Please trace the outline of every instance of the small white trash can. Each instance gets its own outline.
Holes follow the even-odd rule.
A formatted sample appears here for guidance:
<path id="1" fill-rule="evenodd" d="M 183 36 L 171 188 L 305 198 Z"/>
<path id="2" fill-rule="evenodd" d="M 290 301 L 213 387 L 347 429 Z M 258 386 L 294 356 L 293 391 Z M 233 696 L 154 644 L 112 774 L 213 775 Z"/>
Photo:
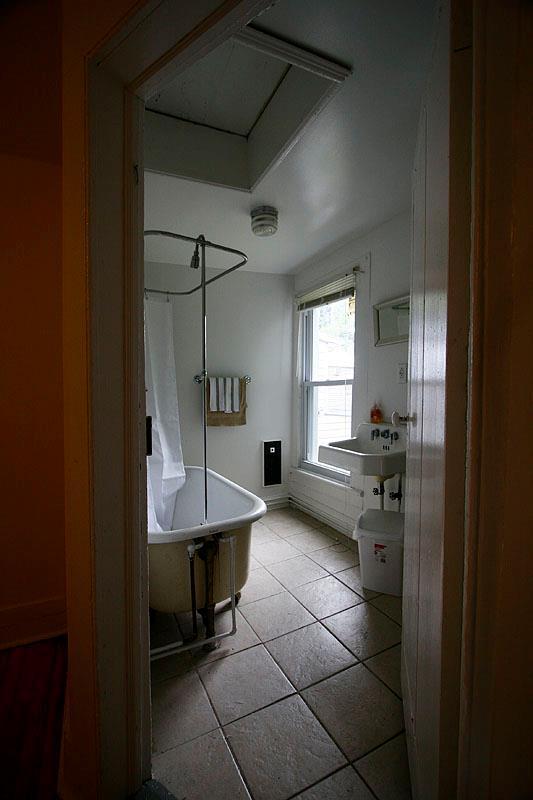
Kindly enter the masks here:
<path id="1" fill-rule="evenodd" d="M 361 575 L 361 581 L 364 588 L 374 591 L 398 596 L 402 595 L 404 514 L 398 512 L 369 509 L 361 514 L 357 522 L 356 531 L 356 537 L 358 541 Z"/>

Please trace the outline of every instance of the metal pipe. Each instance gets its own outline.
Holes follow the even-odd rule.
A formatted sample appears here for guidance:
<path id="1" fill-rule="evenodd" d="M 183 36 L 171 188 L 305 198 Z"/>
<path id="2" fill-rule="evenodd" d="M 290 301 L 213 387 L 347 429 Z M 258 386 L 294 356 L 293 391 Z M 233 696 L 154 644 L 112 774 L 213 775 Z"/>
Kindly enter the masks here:
<path id="1" fill-rule="evenodd" d="M 205 602 L 203 612 L 205 626 L 206 630 L 205 649 L 216 649 L 216 644 L 211 643 L 215 634 L 215 611 L 214 588 L 214 566 L 215 556 L 218 549 L 218 544 L 216 539 L 209 539 L 204 542 L 203 555 L 205 562 Z"/>
<path id="2" fill-rule="evenodd" d="M 204 524 L 207 524 L 208 516 L 208 488 L 207 459 L 207 309 L 206 304 L 207 300 L 206 291 L 206 247 L 205 238 L 203 235 L 199 237 L 201 252 L 201 280 L 202 292 L 201 296 L 202 306 L 202 375 L 203 379 L 202 398 L 203 452 L 204 488 Z"/>
<path id="3" fill-rule="evenodd" d="M 202 245 L 206 248 L 210 248 L 235 255 L 240 256 L 241 260 L 235 265 L 223 271 L 219 274 L 204 282 L 206 286 L 218 280 L 236 270 L 247 263 L 248 259 L 245 253 L 239 250 L 211 242 L 202 236 L 196 238 L 161 230 L 148 230 L 144 232 L 144 236 L 160 236 L 167 237 Z M 162 294 L 172 296 L 188 296 L 202 289 L 203 283 L 201 281 L 198 285 L 187 291 L 174 291 L 145 288 L 146 292 L 157 294 Z"/>
<path id="4" fill-rule="evenodd" d="M 193 638 L 195 641 L 198 637 L 197 620 L 196 580 L 195 579 L 195 564 L 196 550 L 199 545 L 191 544 L 188 547 L 190 580 L 191 598 L 191 610 L 192 620 Z"/>
<path id="5" fill-rule="evenodd" d="M 235 592 L 236 588 L 235 577 L 235 534 L 227 536 L 223 535 L 219 538 L 220 543 L 230 543 L 230 590 L 232 621 L 232 626 L 231 630 L 213 636 L 209 638 L 201 639 L 185 644 L 171 644 L 156 648 L 151 649 L 150 653 L 150 657 L 152 661 L 158 660 L 165 657 L 201 647 L 207 644 L 226 638 L 235 634 L 237 630 Z"/>

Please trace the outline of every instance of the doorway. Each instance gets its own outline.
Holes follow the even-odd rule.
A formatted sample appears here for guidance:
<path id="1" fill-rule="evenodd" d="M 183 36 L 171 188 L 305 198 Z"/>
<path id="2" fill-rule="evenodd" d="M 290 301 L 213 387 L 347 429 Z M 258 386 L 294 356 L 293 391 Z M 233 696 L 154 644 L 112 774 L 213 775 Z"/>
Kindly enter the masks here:
<path id="1" fill-rule="evenodd" d="M 95 499 L 96 570 L 102 588 L 115 582 L 116 591 L 121 599 L 112 614 L 96 590 L 96 625 L 100 632 L 97 651 L 103 686 L 108 682 L 109 691 L 127 675 L 125 707 L 129 708 L 130 726 L 120 745 L 115 742 L 117 721 L 122 726 L 128 717 L 118 706 L 112 710 L 102 707 L 102 743 L 107 744 L 109 779 L 116 777 L 116 760 L 131 763 L 131 772 L 126 771 L 130 788 L 149 772 L 149 757 L 137 734 L 139 724 L 146 734 L 148 730 L 147 673 L 147 652 L 139 652 L 135 642 L 147 642 L 147 632 L 141 621 L 146 615 L 146 560 L 139 542 L 118 536 L 113 542 L 103 543 L 99 535 L 106 527 L 117 528 L 117 498 L 106 492 L 112 485 L 106 479 L 112 466 L 118 467 L 115 474 L 122 476 L 125 468 L 129 477 L 121 484 L 128 487 L 119 504 L 122 516 L 118 525 L 119 530 L 144 531 L 142 504 L 136 498 L 143 497 L 144 428 L 141 359 L 141 330 L 142 284 L 139 271 L 125 272 L 125 288 L 122 282 L 124 273 L 120 269 L 111 271 L 116 284 L 111 287 L 107 278 L 95 272 L 93 290 L 98 298 L 106 285 L 107 303 L 101 304 L 99 320 L 100 329 L 95 332 L 93 355 L 95 365 L 101 376 L 108 375 L 113 360 L 123 365 L 122 353 L 128 357 L 126 391 L 122 387 L 116 395 L 117 405 L 109 409 L 109 383 L 105 395 L 97 380 L 93 385 L 93 416 L 96 445 L 94 459 L 98 468 L 94 472 Z M 122 212 L 122 187 L 116 196 L 102 195 L 109 187 L 96 181 L 92 195 L 93 211 L 93 259 L 110 243 L 104 261 L 118 263 L 140 263 L 139 232 L 142 226 L 142 204 L 137 179 L 143 168 L 139 142 L 135 139 L 140 127 L 130 122 L 141 119 L 142 105 L 129 94 L 126 123 L 128 153 L 134 158 L 126 159 L 127 168 L 122 175 L 122 160 L 117 158 L 123 143 L 112 154 L 107 142 L 93 145 L 102 158 L 101 167 L 115 177 L 117 186 L 123 187 L 122 177 L 126 184 L 126 214 L 128 235 L 125 254 L 112 236 L 109 240 L 108 221 L 97 215 L 100 207 L 120 217 Z M 214 40 L 218 41 L 257 15 L 260 4 L 243 4 L 239 20 L 223 26 L 216 14 L 212 16 L 210 30 Z M 107 97 L 113 103 L 122 99 L 123 90 L 119 80 L 112 87 L 95 68 L 92 75 L 93 99 Z M 144 73 L 138 72 L 129 86 L 146 97 L 154 90 L 156 73 L 162 84 L 168 75 L 147 68 Z M 108 659 L 101 649 L 107 637 L 124 643 L 124 661 Z M 192 58 L 207 46 L 205 38 L 194 54 L 194 45 L 168 56 L 167 62 L 176 71 L 178 58 Z M 125 290 L 126 330 L 118 327 L 116 317 L 116 298 L 124 299 Z M 104 334 L 119 345 L 123 338 L 128 345 L 111 354 L 100 337 Z M 124 577 L 109 568 L 121 561 L 126 552 Z M 128 577 L 131 584 L 127 592 L 120 592 L 120 580 L 126 586 Z M 124 452 L 130 454 L 125 462 L 122 457 Z M 108 54 L 109 62 L 117 56 Z M 119 427 L 112 423 L 120 418 Z M 111 122 L 108 116 L 103 128 Z M 127 423 L 124 427 L 124 407 Z"/>

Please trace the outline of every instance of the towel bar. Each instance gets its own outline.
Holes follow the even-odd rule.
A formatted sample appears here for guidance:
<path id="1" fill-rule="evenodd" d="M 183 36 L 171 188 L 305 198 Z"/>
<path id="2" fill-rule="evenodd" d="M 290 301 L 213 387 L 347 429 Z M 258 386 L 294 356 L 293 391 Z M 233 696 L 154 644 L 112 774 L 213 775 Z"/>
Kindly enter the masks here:
<path id="1" fill-rule="evenodd" d="M 203 374 L 196 374 L 194 377 L 194 381 L 198 384 L 199 384 L 203 383 L 205 378 L 207 378 L 207 373 Z M 252 380 L 251 376 L 247 375 L 243 375 L 241 379 L 247 384 L 251 384 Z"/>

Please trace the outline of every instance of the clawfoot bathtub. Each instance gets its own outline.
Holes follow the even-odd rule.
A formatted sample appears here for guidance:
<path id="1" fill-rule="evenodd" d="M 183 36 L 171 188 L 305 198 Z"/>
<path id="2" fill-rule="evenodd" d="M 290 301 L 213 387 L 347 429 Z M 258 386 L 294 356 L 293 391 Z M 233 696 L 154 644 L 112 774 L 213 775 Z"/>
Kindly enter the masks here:
<path id="1" fill-rule="evenodd" d="M 213 593 L 216 604 L 230 598 L 230 547 L 216 534 L 235 534 L 235 591 L 240 591 L 246 582 L 249 572 L 251 525 L 266 513 L 266 506 L 262 500 L 246 490 L 215 472 L 208 470 L 208 524 L 202 524 L 204 503 L 204 473 L 202 467 L 188 466 L 186 470 L 186 483 L 177 495 L 172 530 L 165 532 L 148 532 L 149 558 L 149 604 L 154 610 L 170 613 L 189 611 L 192 607 L 188 546 L 213 534 L 217 544 L 213 567 Z M 197 606 L 203 606 L 205 594 L 205 561 L 196 557 L 194 565 Z"/>

